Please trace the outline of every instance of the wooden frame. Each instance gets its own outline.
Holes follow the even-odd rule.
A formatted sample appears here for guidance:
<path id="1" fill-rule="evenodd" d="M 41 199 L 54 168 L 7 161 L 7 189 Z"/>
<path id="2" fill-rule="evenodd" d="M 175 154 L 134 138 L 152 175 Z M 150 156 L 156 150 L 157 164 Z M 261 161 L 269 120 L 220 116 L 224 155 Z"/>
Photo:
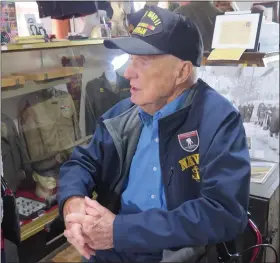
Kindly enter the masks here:
<path id="1" fill-rule="evenodd" d="M 272 17 L 272 22 L 280 23 L 279 22 L 279 6 L 278 8 L 279 2 L 277 1 L 267 1 L 269 2 L 265 2 L 253 3 L 253 6 L 260 5 L 264 6 L 266 8 L 272 8 L 273 12 Z"/>

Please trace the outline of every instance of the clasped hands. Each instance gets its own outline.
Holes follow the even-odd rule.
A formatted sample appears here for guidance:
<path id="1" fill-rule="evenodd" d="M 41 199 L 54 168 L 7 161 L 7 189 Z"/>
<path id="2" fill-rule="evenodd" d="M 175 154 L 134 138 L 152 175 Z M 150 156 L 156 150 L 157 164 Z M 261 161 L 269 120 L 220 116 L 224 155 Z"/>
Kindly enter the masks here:
<path id="1" fill-rule="evenodd" d="M 67 212 L 67 208 L 64 208 L 65 221 L 66 227 L 64 234 L 67 239 L 67 241 L 73 245 L 81 255 L 90 260 L 91 255 L 95 255 L 95 250 L 102 250 L 109 249 L 113 248 L 113 225 L 116 215 L 104 207 L 99 204 L 98 202 L 87 197 L 83 198 L 78 197 L 72 204 L 77 207 L 71 209 L 71 200 L 68 205 L 70 207 Z"/>

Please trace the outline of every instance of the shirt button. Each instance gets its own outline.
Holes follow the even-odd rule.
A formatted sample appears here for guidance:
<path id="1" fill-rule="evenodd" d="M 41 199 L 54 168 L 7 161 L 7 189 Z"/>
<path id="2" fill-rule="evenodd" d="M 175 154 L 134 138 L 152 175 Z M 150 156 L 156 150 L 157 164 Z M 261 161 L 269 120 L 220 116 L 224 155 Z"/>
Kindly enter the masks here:
<path id="1" fill-rule="evenodd" d="M 151 199 L 154 199 L 155 197 L 155 195 L 151 195 Z"/>
<path id="2" fill-rule="evenodd" d="M 157 171 L 157 167 L 153 167 L 153 171 Z"/>
<path id="3" fill-rule="evenodd" d="M 157 139 L 156 137 L 155 142 L 157 142 L 158 144 L 159 140 L 158 137 Z"/>

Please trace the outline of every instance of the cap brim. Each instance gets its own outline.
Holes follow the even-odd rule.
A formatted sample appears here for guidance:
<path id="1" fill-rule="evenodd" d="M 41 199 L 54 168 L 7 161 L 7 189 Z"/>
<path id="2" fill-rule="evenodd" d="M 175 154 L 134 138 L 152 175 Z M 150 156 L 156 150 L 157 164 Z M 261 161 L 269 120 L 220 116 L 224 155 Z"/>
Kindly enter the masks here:
<path id="1" fill-rule="evenodd" d="M 133 55 L 155 55 L 166 54 L 166 53 L 155 47 L 138 38 L 134 37 L 121 37 L 113 39 L 108 39 L 104 40 L 104 46 L 109 49 L 120 49 L 124 51 L 126 53 Z"/>

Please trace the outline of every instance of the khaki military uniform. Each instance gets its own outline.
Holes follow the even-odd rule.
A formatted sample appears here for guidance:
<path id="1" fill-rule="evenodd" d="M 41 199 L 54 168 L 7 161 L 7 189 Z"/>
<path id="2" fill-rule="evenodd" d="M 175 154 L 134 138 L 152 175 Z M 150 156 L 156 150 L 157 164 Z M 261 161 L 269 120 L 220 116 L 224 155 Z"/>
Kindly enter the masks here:
<path id="1" fill-rule="evenodd" d="M 111 2 L 111 6 L 114 12 L 113 15 L 111 22 L 112 23 L 111 32 L 111 33 L 113 37 L 124 36 L 128 36 L 128 29 L 126 25 L 126 15 L 124 7 L 122 2 Z"/>
<path id="2" fill-rule="evenodd" d="M 21 102 L 25 105 L 24 106 L 19 115 L 19 129 L 25 145 L 30 161 L 37 163 L 37 171 L 40 172 L 40 170 L 47 171 L 57 164 L 65 160 L 59 160 L 62 158 L 58 158 L 57 153 L 62 151 L 81 137 L 78 122 L 77 115 L 74 103 L 70 94 L 66 92 L 54 90 L 46 90 L 32 94 Z M 53 158 L 52 159 L 52 154 L 56 154 Z"/>

